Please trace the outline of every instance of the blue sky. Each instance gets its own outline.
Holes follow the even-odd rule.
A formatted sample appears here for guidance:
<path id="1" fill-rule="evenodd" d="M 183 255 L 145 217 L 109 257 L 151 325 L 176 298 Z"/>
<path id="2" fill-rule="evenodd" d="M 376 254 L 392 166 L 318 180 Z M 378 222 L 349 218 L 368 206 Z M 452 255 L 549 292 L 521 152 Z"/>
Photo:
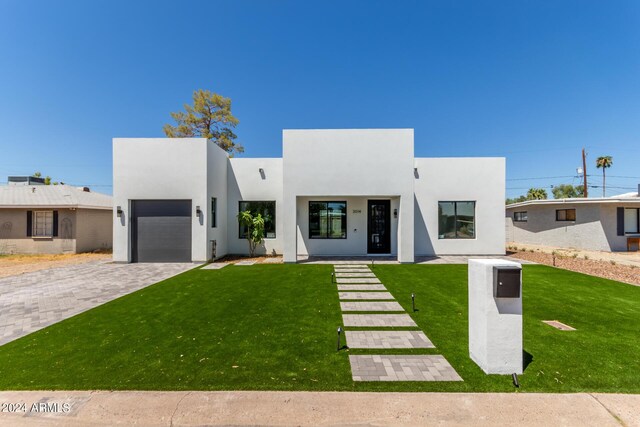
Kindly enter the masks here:
<path id="1" fill-rule="evenodd" d="M 112 137 L 161 137 L 163 124 L 170 122 L 169 112 L 180 110 L 196 88 L 205 88 L 232 98 L 234 114 L 241 120 L 237 132 L 248 157 L 280 157 L 282 128 L 414 127 L 416 157 L 507 156 L 507 195 L 516 196 L 530 187 L 580 182 L 572 176 L 580 162 L 580 149 L 587 146 L 590 184 L 601 185 L 601 173 L 593 167 L 597 155 L 613 155 L 615 164 L 608 172 L 609 195 L 629 191 L 640 183 L 640 2 L 636 1 L 405 1 L 333 1 L 311 2 L 275 1 L 74 1 L 0 0 L 0 183 L 10 174 L 27 174 L 37 170 L 68 183 L 92 185 L 96 191 L 111 192 L 111 141 Z M 531 177 L 562 177 L 530 180 Z M 600 187 L 590 195 L 601 195 Z"/>

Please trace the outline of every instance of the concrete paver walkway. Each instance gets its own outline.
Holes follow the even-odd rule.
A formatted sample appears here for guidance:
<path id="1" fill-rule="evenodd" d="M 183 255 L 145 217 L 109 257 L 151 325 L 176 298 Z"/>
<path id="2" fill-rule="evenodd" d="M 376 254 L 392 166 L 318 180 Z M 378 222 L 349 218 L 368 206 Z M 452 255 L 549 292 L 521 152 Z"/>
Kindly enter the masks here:
<path id="1" fill-rule="evenodd" d="M 462 379 L 442 355 L 350 355 L 349 357 L 354 381 L 462 381 Z"/>
<path id="2" fill-rule="evenodd" d="M 417 327 L 416 323 L 413 320 L 408 314 L 343 314 L 343 322 L 345 327 Z"/>
<path id="3" fill-rule="evenodd" d="M 381 284 L 380 280 L 379 279 L 375 277 L 370 277 L 372 278 L 336 278 L 336 282 L 339 284 Z"/>
<path id="4" fill-rule="evenodd" d="M 368 331 L 345 331 L 345 336 L 347 340 L 348 347 L 351 349 L 382 349 L 436 348 L 422 331 Z"/>
<path id="5" fill-rule="evenodd" d="M 0 279 L 0 345 L 4 344 L 119 297 L 166 279 L 195 267 L 192 263 L 132 264 L 118 264 L 102 261 L 98 261 L 44 270 Z"/>
<path id="6" fill-rule="evenodd" d="M 338 284 L 338 290 L 341 291 L 385 291 L 386 287 L 381 284 Z"/>
<path id="7" fill-rule="evenodd" d="M 339 299 L 342 300 L 394 300 L 393 296 L 388 292 L 339 292 Z"/>
<path id="8" fill-rule="evenodd" d="M 286 392 L 237 391 L 224 392 L 179 392 L 39 391 L 35 392 L 0 392 L 0 402 L 24 402 L 28 409 L 34 404 L 47 403 L 51 406 L 69 403 L 69 412 L 0 412 L 0 424 L 15 427 L 51 426 L 96 427 L 120 425 L 184 427 L 188 426 L 255 425 L 303 426 L 334 425 L 416 426 L 431 425 L 458 426 L 477 426 L 516 425 L 524 427 L 554 425 L 570 426 L 635 427 L 640 426 L 640 395 L 614 394 L 472 393 Z"/>
<path id="9" fill-rule="evenodd" d="M 378 301 L 362 301 L 360 302 L 340 302 L 341 310 L 344 312 L 352 311 L 357 312 L 378 312 L 383 311 L 404 312 L 404 310 L 400 304 L 394 301 L 386 301 L 382 302 Z"/>
<path id="10" fill-rule="evenodd" d="M 462 379 L 442 355 L 350 355 L 349 357 L 353 381 L 462 381 Z M 416 323 L 393 298 L 391 292 L 339 292 L 340 306 L 343 313 L 343 326 L 348 327 L 404 327 L 417 328 Z M 349 348 L 356 349 L 415 349 L 435 347 L 422 331 L 409 330 L 401 331 L 390 331 L 380 330 L 358 331 L 346 330 L 345 335 Z M 369 276 L 378 280 L 374 272 L 367 267 L 362 267 L 360 273 L 348 273 L 340 272 L 348 269 L 343 266 L 333 266 L 338 283 L 342 280 L 351 280 L 355 276 Z M 401 312 L 404 314 L 372 314 L 378 312 Z M 358 286 L 338 284 L 338 289 L 343 291 L 345 286 Z M 345 312 L 361 312 L 366 314 L 349 315 Z M 347 299 L 355 299 L 360 301 L 343 301 Z M 393 301 L 378 301 L 382 299 L 389 299 Z M 349 279 L 342 279 L 345 275 Z"/>

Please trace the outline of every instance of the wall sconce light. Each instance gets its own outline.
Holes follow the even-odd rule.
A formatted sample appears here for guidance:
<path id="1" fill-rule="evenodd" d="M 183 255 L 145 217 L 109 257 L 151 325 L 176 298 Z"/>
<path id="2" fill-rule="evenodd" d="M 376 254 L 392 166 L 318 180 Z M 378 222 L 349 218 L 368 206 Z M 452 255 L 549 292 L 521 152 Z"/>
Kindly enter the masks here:
<path id="1" fill-rule="evenodd" d="M 417 167 L 414 167 L 414 176 L 416 179 L 419 178 L 419 174 L 418 169 Z"/>
<path id="2" fill-rule="evenodd" d="M 117 216 L 118 218 L 119 216 L 119 218 L 123 216 L 123 211 L 121 207 L 122 206 L 117 206 L 116 210 Z"/>
<path id="3" fill-rule="evenodd" d="M 394 218 L 397 219 L 398 217 L 398 209 L 396 209 L 398 208 L 394 209 L 394 213 L 392 214 L 394 214 Z"/>
<path id="4" fill-rule="evenodd" d="M 265 172 L 263 168 L 259 168 L 259 172 L 262 179 L 264 180 L 266 176 L 265 177 Z"/>
<path id="5" fill-rule="evenodd" d="M 196 215 L 199 216 L 202 214 L 202 210 L 201 210 L 200 206 L 196 206 Z"/>

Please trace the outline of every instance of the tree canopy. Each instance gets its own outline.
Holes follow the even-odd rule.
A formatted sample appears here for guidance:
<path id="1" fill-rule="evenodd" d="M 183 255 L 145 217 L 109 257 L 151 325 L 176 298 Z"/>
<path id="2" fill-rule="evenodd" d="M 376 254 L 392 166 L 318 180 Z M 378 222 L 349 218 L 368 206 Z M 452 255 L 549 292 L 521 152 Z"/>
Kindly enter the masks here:
<path id="1" fill-rule="evenodd" d="M 236 142 L 237 136 L 233 131 L 240 121 L 231 112 L 231 99 L 200 88 L 193 93 L 193 105 L 184 104 L 185 112 L 174 112 L 170 113 L 177 126 L 166 124 L 163 128 L 165 135 L 170 138 L 189 137 L 203 137 L 214 142 L 220 147 L 231 155 L 235 153 L 241 153 L 245 150 L 240 144 Z"/>
<path id="2" fill-rule="evenodd" d="M 523 202 L 529 200 L 533 200 L 546 199 L 548 198 L 547 191 L 542 188 L 530 188 L 526 195 L 522 195 L 515 198 L 507 198 L 505 202 L 508 206 L 510 204 Z"/>
<path id="3" fill-rule="evenodd" d="M 552 192 L 555 199 L 572 198 L 577 198 L 584 197 L 584 189 L 583 185 L 579 185 L 575 186 L 570 184 L 560 184 L 552 187 Z"/>

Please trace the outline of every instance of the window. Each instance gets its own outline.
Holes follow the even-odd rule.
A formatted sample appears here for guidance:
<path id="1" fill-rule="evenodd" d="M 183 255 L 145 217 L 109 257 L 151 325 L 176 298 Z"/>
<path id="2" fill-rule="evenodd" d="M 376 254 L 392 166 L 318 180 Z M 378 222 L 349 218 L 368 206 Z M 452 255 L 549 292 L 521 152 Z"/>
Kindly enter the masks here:
<path id="1" fill-rule="evenodd" d="M 216 229 L 217 225 L 217 199 L 212 197 L 211 200 L 211 227 Z"/>
<path id="2" fill-rule="evenodd" d="M 624 230 L 625 234 L 636 234 L 640 233 L 640 208 L 625 208 L 624 213 Z"/>
<path id="3" fill-rule="evenodd" d="M 35 211 L 33 214 L 33 237 L 53 237 L 53 211 Z"/>
<path id="4" fill-rule="evenodd" d="M 250 211 L 254 215 L 260 214 L 263 218 L 265 222 L 265 238 L 276 238 L 276 205 L 275 201 L 239 201 L 239 212 Z M 239 224 L 239 238 L 246 238 L 247 229 Z"/>
<path id="5" fill-rule="evenodd" d="M 347 206 L 346 202 L 323 202 L 309 201 L 309 239 L 346 239 L 347 235 Z"/>
<path id="6" fill-rule="evenodd" d="M 556 221 L 575 221 L 576 219 L 576 209 L 558 209 L 560 210 L 556 210 Z"/>
<path id="7" fill-rule="evenodd" d="M 514 222 L 527 222 L 528 220 L 528 212 L 526 211 L 522 211 L 520 212 L 514 212 Z"/>
<path id="8" fill-rule="evenodd" d="M 470 239 L 475 238 L 475 202 L 471 201 L 460 201 L 458 202 L 439 202 L 438 208 L 439 222 L 439 239 Z"/>

